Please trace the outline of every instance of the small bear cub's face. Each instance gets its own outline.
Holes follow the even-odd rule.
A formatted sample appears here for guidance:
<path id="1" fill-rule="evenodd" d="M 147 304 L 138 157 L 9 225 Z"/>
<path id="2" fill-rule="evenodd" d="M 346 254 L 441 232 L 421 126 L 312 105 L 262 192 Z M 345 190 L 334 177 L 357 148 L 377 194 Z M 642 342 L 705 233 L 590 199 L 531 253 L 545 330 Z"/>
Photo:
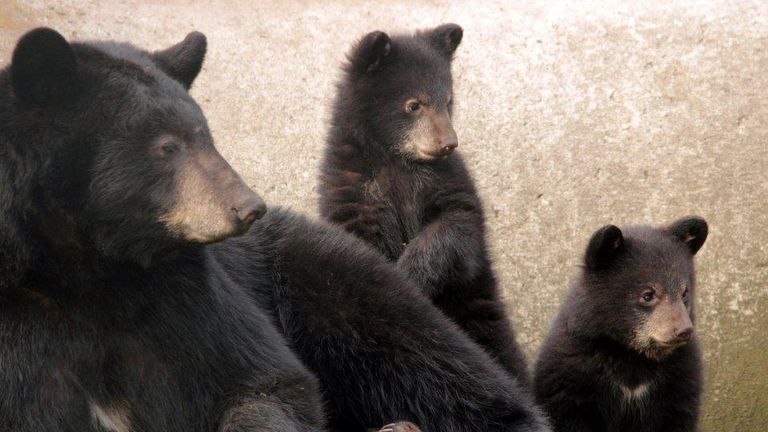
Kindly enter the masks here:
<path id="1" fill-rule="evenodd" d="M 455 24 L 445 24 L 431 30 L 420 32 L 413 36 L 391 36 L 379 31 L 369 33 L 352 49 L 346 69 L 351 95 L 342 89 L 341 96 L 348 102 L 343 109 L 353 109 L 371 136 L 378 142 L 393 152 L 409 160 L 428 161 L 440 160 L 450 155 L 458 145 L 458 139 L 452 125 L 453 93 L 451 71 L 451 60 L 463 36 L 463 29 Z"/>
<path id="2" fill-rule="evenodd" d="M 592 235 L 585 256 L 584 283 L 591 301 L 590 316 L 596 321 L 595 325 L 610 336 L 651 359 L 662 359 L 688 342 L 693 333 L 695 276 L 692 258 L 707 239 L 708 228 L 707 223 L 699 217 L 688 217 L 677 221 L 667 227 L 655 228 L 644 226 L 629 227 L 623 231 L 613 225 L 605 226 Z"/>

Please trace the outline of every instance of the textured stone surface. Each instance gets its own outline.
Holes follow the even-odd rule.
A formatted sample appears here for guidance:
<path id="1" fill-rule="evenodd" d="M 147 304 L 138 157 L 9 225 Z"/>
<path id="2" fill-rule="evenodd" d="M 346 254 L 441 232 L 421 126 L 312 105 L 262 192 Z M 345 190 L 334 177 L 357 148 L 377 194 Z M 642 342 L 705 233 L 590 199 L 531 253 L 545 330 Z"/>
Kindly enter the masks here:
<path id="1" fill-rule="evenodd" d="M 132 1 L 4 1 L 0 7 L 0 64 L 7 64 L 15 40 L 28 28 L 48 24 L 72 39 L 119 39 L 157 50 L 182 39 L 189 30 L 200 30 L 209 37 L 209 57 L 192 91 L 205 110 L 222 153 L 267 200 L 315 216 L 316 177 L 338 66 L 352 40 L 373 29 L 408 31 L 450 21 L 463 25 L 466 34 L 455 61 L 457 126 L 461 150 L 472 169 L 487 208 L 491 243 L 510 309 L 529 355 L 534 356 L 590 234 L 605 223 L 666 222 L 690 212 L 704 216 L 711 223 L 711 234 L 699 257 L 698 330 L 703 340 L 706 364 L 706 399 L 702 421 L 704 431 L 759 431 L 768 425 L 768 165 L 768 3 L 763 1 L 709 2 L 680 1 L 547 3 L 455 0 L 448 4 L 432 1 L 362 4 L 353 0 L 303 5 L 280 1 L 165 2 L 161 5 Z"/>

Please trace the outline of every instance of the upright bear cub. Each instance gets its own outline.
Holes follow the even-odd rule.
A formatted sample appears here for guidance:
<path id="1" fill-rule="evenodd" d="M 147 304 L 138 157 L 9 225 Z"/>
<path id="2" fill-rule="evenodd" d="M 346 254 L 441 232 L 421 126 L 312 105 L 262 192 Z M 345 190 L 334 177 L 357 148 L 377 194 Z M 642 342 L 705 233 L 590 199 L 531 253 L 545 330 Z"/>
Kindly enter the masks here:
<path id="1" fill-rule="evenodd" d="M 154 54 L 114 42 L 70 43 L 52 29 L 37 29 L 20 39 L 9 67 L 0 71 L 0 416 L 0 431 L 243 431 L 307 432 L 320 430 L 361 431 L 399 420 L 410 420 L 432 431 L 544 431 L 548 428 L 529 397 L 374 250 L 337 227 L 322 226 L 279 210 L 266 213 L 265 205 L 216 151 L 203 113 L 187 92 L 201 68 L 207 41 L 196 32 L 177 45 Z M 413 430 L 413 426 L 401 422 L 385 431 Z"/>
<path id="2" fill-rule="evenodd" d="M 381 32 L 373 32 L 365 36 L 352 50 L 337 94 L 320 181 L 320 212 L 323 218 L 341 226 L 374 246 L 408 275 L 429 298 L 525 386 L 530 382 L 524 356 L 518 345 L 499 292 L 486 244 L 483 210 L 471 177 L 459 155 L 453 152 L 459 143 L 451 121 L 454 99 L 450 62 L 464 32 L 457 24 L 446 24 L 412 36 L 390 36 Z"/>
<path id="3" fill-rule="evenodd" d="M 583 271 L 573 284 L 544 344 L 535 368 L 534 385 L 537 400 L 551 417 L 556 431 L 696 431 L 701 389 L 701 364 L 699 346 L 693 331 L 695 282 L 693 257 L 707 239 L 708 224 L 699 217 L 686 217 L 666 227 L 633 226 L 622 230 L 612 225 L 603 227 L 592 236 L 585 254 Z"/>

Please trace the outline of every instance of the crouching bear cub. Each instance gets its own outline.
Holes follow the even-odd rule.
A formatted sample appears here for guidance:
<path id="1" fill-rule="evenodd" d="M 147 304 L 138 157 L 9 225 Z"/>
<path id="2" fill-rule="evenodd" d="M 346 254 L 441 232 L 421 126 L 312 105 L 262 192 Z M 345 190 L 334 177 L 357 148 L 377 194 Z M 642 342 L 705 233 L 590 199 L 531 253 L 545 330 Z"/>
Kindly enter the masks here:
<path id="1" fill-rule="evenodd" d="M 437 311 L 376 252 L 338 228 L 321 226 L 281 211 L 266 212 L 265 205 L 216 151 L 202 111 L 187 92 L 201 67 L 206 45 L 204 36 L 194 32 L 178 45 L 153 54 L 114 42 L 70 43 L 52 29 L 37 29 L 20 39 L 9 67 L 0 71 L 0 381 L 0 431 L 271 431 L 304 432 L 324 430 L 362 431 L 405 418 L 433 431 L 547 431 L 531 400 L 479 349 Z M 392 432 L 414 431 L 413 425 L 401 423 L 383 428 Z"/>
<path id="2" fill-rule="evenodd" d="M 537 400 L 551 417 L 556 431 L 695 431 L 697 424 L 701 385 L 701 363 L 698 342 L 693 332 L 695 281 L 693 257 L 707 239 L 708 224 L 699 217 L 686 217 L 666 227 L 633 226 L 622 230 L 612 225 L 603 227 L 592 236 L 585 254 L 583 271 L 573 284 L 545 342 L 535 368 L 535 391 Z"/>
<path id="3" fill-rule="evenodd" d="M 320 182 L 320 212 L 323 218 L 344 228 L 374 246 L 414 281 L 431 300 L 525 386 L 530 383 L 525 358 L 515 339 L 515 335 L 501 298 L 486 245 L 483 209 L 472 180 L 459 154 L 453 152 L 459 141 L 452 125 L 453 100 L 451 60 L 463 37 L 462 28 L 454 24 L 445 25 L 413 35 L 389 36 L 381 31 L 368 34 L 352 49 L 337 93 Z"/>

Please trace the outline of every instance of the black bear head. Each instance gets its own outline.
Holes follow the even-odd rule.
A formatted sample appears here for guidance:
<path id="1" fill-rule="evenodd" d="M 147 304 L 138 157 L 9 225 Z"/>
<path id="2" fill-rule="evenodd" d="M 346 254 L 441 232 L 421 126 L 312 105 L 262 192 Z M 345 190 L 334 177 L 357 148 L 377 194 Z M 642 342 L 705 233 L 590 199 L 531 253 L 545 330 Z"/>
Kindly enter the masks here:
<path id="1" fill-rule="evenodd" d="M 73 221 L 79 240 L 110 254 L 140 259 L 159 247 L 189 243 L 207 243 L 242 233 L 265 212 L 264 202 L 242 180 L 216 150 L 204 115 L 187 91 L 200 71 L 205 53 L 206 39 L 201 33 L 192 33 L 180 43 L 162 51 L 149 53 L 127 44 L 109 42 L 69 43 L 55 30 L 40 28 L 27 33 L 18 43 L 8 72 L 10 86 L 0 86 L 0 102 L 9 101 L 11 113 L 1 128 L 9 132 L 0 137 L 0 145 L 14 148 L 13 152 L 0 153 L 0 163 L 16 172 L 28 173 L 27 196 L 16 196 L 16 207 L 29 207 L 37 226 L 56 226 L 57 221 Z M 50 237 L 61 238 L 61 229 L 57 229 Z M 21 158 L 9 158 L 7 154 L 19 154 Z"/>
<path id="2" fill-rule="evenodd" d="M 414 35 L 397 35 L 392 37 L 380 31 L 371 32 L 362 38 L 350 51 L 345 69 L 346 75 L 339 89 L 339 98 L 335 111 L 336 124 L 354 123 L 354 129 L 360 129 L 378 145 L 409 160 L 424 161 L 440 160 L 450 155 L 458 145 L 458 139 L 452 124 L 453 94 L 451 62 L 463 35 L 463 29 L 455 24 L 445 24 L 432 29 L 419 32 Z"/>
<path id="3" fill-rule="evenodd" d="M 613 225 L 605 226 L 594 233 L 589 242 L 584 257 L 583 285 L 576 295 L 584 297 L 576 301 L 582 306 L 578 318 L 596 334 L 605 334 L 628 347 L 650 358 L 663 358 L 688 341 L 693 331 L 695 280 L 693 257 L 706 240 L 708 230 L 706 220 L 692 216 L 678 220 L 667 227 L 632 226 L 623 230 Z"/>

